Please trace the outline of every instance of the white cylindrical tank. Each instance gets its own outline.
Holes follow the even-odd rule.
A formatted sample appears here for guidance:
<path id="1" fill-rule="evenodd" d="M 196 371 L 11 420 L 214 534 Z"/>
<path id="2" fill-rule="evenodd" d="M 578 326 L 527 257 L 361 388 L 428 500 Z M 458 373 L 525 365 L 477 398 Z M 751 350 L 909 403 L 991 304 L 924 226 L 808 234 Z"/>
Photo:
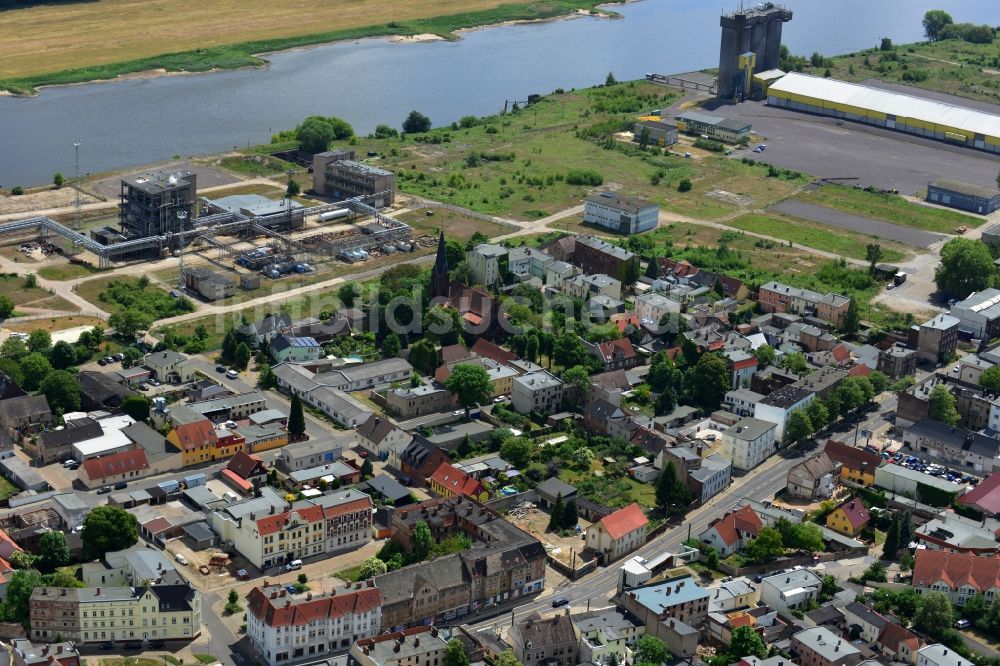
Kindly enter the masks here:
<path id="1" fill-rule="evenodd" d="M 321 222 L 325 222 L 345 218 L 349 216 L 351 212 L 350 209 L 345 208 L 327 212 L 320 214 L 319 218 Z"/>

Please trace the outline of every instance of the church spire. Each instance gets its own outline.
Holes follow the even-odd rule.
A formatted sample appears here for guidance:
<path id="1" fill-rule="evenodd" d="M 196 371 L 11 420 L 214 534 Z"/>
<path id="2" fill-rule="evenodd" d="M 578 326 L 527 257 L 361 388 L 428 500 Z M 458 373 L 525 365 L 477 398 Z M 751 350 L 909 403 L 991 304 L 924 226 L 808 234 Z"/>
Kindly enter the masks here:
<path id="1" fill-rule="evenodd" d="M 447 273 L 449 269 L 447 258 L 445 237 L 442 229 L 440 233 L 434 270 L 435 273 L 442 272 Z"/>
<path id="2" fill-rule="evenodd" d="M 446 298 L 449 296 L 449 285 L 450 281 L 447 257 L 445 235 L 444 237 L 443 228 L 440 232 L 439 240 L 435 264 L 432 272 L 431 287 L 431 298 L 441 297 Z"/>

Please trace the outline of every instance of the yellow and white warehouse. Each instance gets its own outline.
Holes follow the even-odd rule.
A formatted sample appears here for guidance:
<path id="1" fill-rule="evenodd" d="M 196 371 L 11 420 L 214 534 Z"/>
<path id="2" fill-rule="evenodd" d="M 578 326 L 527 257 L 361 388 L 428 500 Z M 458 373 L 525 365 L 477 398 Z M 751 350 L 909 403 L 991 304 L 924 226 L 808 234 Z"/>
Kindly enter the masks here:
<path id="1" fill-rule="evenodd" d="M 1000 154 L 1000 115 L 994 114 L 919 97 L 836 80 L 795 73 L 789 73 L 769 85 L 767 92 L 768 105 L 865 123 Z"/>

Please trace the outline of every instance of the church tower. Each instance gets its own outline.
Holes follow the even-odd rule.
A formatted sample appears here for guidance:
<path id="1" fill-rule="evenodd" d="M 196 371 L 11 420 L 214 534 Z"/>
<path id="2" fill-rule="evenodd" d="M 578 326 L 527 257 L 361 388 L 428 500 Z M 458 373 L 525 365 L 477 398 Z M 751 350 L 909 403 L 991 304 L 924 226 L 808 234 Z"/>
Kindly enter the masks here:
<path id="1" fill-rule="evenodd" d="M 449 268 L 447 258 L 445 237 L 442 229 L 440 233 L 436 258 L 432 274 L 431 285 L 431 298 L 441 297 L 446 298 L 449 296 Z"/>

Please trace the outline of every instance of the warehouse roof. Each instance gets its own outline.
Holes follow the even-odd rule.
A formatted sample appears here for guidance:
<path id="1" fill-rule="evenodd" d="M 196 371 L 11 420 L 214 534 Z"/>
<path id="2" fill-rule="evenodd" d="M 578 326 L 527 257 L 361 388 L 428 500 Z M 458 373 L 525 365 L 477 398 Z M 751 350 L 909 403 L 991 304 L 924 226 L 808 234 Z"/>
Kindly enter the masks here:
<path id="1" fill-rule="evenodd" d="M 792 72 L 770 85 L 769 94 L 778 91 L 819 99 L 836 104 L 851 106 L 876 112 L 895 115 L 900 119 L 910 118 L 930 123 L 1000 138 L 1000 116 L 981 111 L 906 94 L 882 90 L 867 86 Z"/>
<path id="2" fill-rule="evenodd" d="M 1000 195 L 996 188 L 989 187 L 985 187 L 964 181 L 944 178 L 940 178 L 930 182 L 930 186 L 948 190 L 961 194 L 988 199 L 991 199 Z"/>
<path id="3" fill-rule="evenodd" d="M 630 213 L 637 214 L 641 211 L 648 208 L 655 208 L 658 206 L 653 202 L 633 197 L 622 195 L 609 191 L 587 197 L 586 202 L 606 206 Z"/>

